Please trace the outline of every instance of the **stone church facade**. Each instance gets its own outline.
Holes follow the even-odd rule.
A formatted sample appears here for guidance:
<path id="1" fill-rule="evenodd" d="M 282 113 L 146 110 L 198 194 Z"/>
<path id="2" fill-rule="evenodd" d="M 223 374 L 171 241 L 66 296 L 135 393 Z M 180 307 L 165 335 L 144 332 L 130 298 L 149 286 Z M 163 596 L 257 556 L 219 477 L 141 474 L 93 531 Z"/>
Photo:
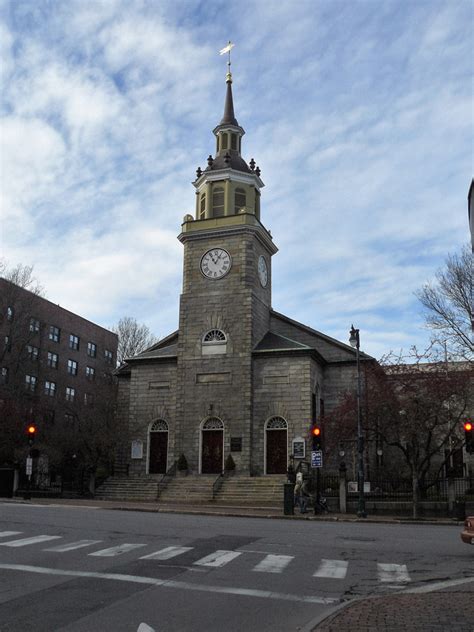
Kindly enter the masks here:
<path id="1" fill-rule="evenodd" d="M 217 153 L 209 157 L 206 169 L 197 169 L 195 216 L 185 215 L 178 238 L 184 247 L 184 267 L 178 329 L 144 352 L 128 360 L 117 372 L 119 383 L 119 416 L 129 440 L 123 459 L 130 475 L 164 474 L 182 453 L 186 458 L 190 471 L 196 474 L 218 474 L 223 471 L 226 458 L 230 453 L 236 465 L 236 473 L 259 476 L 285 473 L 295 450 L 309 461 L 311 447 L 309 433 L 312 424 L 335 406 L 346 392 L 355 388 L 356 362 L 354 349 L 273 310 L 271 306 L 272 258 L 278 251 L 272 237 L 260 218 L 260 199 L 263 182 L 253 159 L 247 164 L 241 154 L 244 131 L 235 118 L 232 91 L 232 75 L 227 72 L 224 116 L 214 131 Z"/>

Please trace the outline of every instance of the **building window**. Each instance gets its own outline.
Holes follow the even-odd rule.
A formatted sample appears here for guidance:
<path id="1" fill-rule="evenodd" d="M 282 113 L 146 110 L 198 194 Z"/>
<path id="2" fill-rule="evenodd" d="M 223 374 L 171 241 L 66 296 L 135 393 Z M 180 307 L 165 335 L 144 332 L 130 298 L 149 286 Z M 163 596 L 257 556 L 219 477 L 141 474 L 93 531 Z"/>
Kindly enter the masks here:
<path id="1" fill-rule="evenodd" d="M 231 133 L 231 148 L 232 150 L 236 150 L 237 148 L 237 136 L 235 133 Z"/>
<path id="2" fill-rule="evenodd" d="M 206 194 L 204 193 L 202 193 L 200 199 L 200 213 L 199 215 L 200 219 L 204 219 L 205 217 L 206 196 Z"/>
<path id="3" fill-rule="evenodd" d="M 40 328 L 40 324 L 39 320 L 35 319 L 36 318 L 31 318 L 30 321 L 30 328 L 29 326 L 30 332 L 35 332 L 35 333 L 39 332 Z"/>
<path id="4" fill-rule="evenodd" d="M 71 413 L 65 413 L 64 418 L 64 422 L 72 426 L 72 425 L 74 422 L 74 415 L 71 415 Z"/>
<path id="5" fill-rule="evenodd" d="M 75 350 L 79 350 L 79 337 L 73 334 L 70 334 L 69 339 L 69 348 Z"/>
<path id="6" fill-rule="evenodd" d="M 48 352 L 47 355 L 47 363 L 48 367 L 54 368 L 57 369 L 58 367 L 58 356 L 57 354 L 52 352 Z"/>
<path id="7" fill-rule="evenodd" d="M 224 150 L 228 148 L 228 138 L 227 133 L 223 133 L 221 136 L 221 149 Z"/>
<path id="8" fill-rule="evenodd" d="M 5 351 L 7 352 L 11 352 L 11 343 L 10 336 L 6 335 L 4 338 L 4 343 Z"/>
<path id="9" fill-rule="evenodd" d="M 44 413 L 43 418 L 43 422 L 46 424 L 53 424 L 55 419 L 55 411 L 53 410 L 46 410 Z"/>
<path id="10" fill-rule="evenodd" d="M 7 309 L 7 319 L 8 321 L 12 321 L 14 316 L 14 311 L 12 307 L 8 306 Z"/>
<path id="11" fill-rule="evenodd" d="M 93 395 L 89 393 L 84 393 L 84 405 L 89 406 L 93 404 Z"/>
<path id="12" fill-rule="evenodd" d="M 66 387 L 66 400 L 72 402 L 74 401 L 75 397 L 75 389 L 71 387 Z"/>
<path id="13" fill-rule="evenodd" d="M 49 340 L 53 341 L 54 342 L 59 342 L 60 338 L 60 330 L 58 327 L 51 325 L 49 329 Z"/>
<path id="14" fill-rule="evenodd" d="M 237 188 L 235 191 L 235 208 L 234 208 L 236 215 L 241 209 L 245 209 L 246 205 L 246 194 L 245 190 L 241 188 Z"/>
<path id="15" fill-rule="evenodd" d="M 89 342 L 88 343 L 87 350 L 87 354 L 91 357 L 95 358 L 97 353 L 97 347 L 95 343 Z"/>
<path id="16" fill-rule="evenodd" d="M 27 350 L 28 356 L 30 360 L 37 361 L 39 357 L 39 349 L 36 347 L 31 345 L 27 345 Z"/>
<path id="17" fill-rule="evenodd" d="M 225 334 L 222 330 L 216 329 L 212 329 L 205 334 L 202 339 L 202 355 L 210 355 L 225 354 L 227 350 L 227 338 Z"/>
<path id="18" fill-rule="evenodd" d="M 77 375 L 78 369 L 78 363 L 75 361 L 71 359 L 69 359 L 67 369 L 69 374 L 72 375 Z"/>
<path id="19" fill-rule="evenodd" d="M 106 349 L 105 351 L 104 349 L 104 358 L 106 363 L 112 365 L 113 363 L 113 355 L 112 351 Z"/>
<path id="20" fill-rule="evenodd" d="M 34 392 L 36 388 L 37 380 L 36 376 L 26 375 L 25 378 L 25 385 L 26 389 L 32 392 Z"/>
<path id="21" fill-rule="evenodd" d="M 3 367 L 1 368 L 0 377 L 0 382 L 3 384 L 8 384 L 9 370 L 7 367 Z"/>
<path id="22" fill-rule="evenodd" d="M 220 187 L 216 187 L 213 191 L 212 205 L 213 209 L 213 217 L 220 217 L 224 215 L 224 188 Z"/>
<path id="23" fill-rule="evenodd" d="M 91 381 L 93 381 L 95 378 L 95 369 L 92 367 L 86 366 L 85 372 L 86 374 L 86 378 Z"/>
<path id="24" fill-rule="evenodd" d="M 44 394 L 48 396 L 54 397 L 56 390 L 56 383 L 55 383 L 51 381 L 45 381 Z"/>

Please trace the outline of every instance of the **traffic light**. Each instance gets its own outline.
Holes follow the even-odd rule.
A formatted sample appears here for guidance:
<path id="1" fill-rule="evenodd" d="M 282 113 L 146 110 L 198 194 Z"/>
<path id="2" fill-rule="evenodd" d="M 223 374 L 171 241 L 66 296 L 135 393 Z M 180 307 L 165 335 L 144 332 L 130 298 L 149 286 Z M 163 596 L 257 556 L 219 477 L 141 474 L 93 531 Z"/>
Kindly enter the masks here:
<path id="1" fill-rule="evenodd" d="M 467 453 L 474 453 L 474 424 L 470 421 L 464 422 L 465 440 L 465 448 Z"/>
<path id="2" fill-rule="evenodd" d="M 322 450 L 322 431 L 321 427 L 317 425 L 313 425 L 311 429 L 312 445 L 312 449 L 313 451 L 317 451 Z"/>
<path id="3" fill-rule="evenodd" d="M 35 425 L 33 424 L 29 424 L 27 428 L 27 432 L 28 440 L 29 445 L 32 446 L 34 442 L 36 434 L 37 429 Z"/>

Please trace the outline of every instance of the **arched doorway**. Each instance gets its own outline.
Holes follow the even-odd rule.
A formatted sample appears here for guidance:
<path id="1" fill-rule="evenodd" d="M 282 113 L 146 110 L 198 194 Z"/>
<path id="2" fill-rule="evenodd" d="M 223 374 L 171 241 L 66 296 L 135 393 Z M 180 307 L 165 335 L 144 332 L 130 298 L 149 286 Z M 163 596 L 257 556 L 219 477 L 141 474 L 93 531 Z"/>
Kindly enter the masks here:
<path id="1" fill-rule="evenodd" d="M 149 466 L 148 470 L 150 474 L 165 473 L 167 470 L 168 448 L 168 425 L 165 420 L 160 419 L 153 422 L 150 427 L 149 432 Z"/>
<path id="2" fill-rule="evenodd" d="M 201 473 L 206 474 L 220 474 L 223 470 L 223 449 L 224 427 L 223 422 L 218 418 L 214 417 L 206 420 L 202 426 L 201 457 Z"/>
<path id="3" fill-rule="evenodd" d="M 287 422 L 281 417 L 273 417 L 266 422 L 265 431 L 265 441 L 266 451 L 265 455 L 266 469 L 266 474 L 283 474 L 287 472 L 288 460 L 287 431 Z"/>

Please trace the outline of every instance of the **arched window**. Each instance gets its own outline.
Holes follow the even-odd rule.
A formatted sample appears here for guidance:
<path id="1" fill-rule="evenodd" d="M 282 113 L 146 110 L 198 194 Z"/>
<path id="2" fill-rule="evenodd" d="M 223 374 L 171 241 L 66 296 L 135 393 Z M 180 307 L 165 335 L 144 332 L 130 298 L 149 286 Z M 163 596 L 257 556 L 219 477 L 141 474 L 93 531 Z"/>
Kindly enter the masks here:
<path id="1" fill-rule="evenodd" d="M 199 215 L 200 219 L 204 219 L 205 217 L 206 196 L 206 195 L 205 192 L 201 194 L 200 199 L 200 213 Z"/>
<path id="2" fill-rule="evenodd" d="M 221 136 L 221 149 L 223 150 L 228 149 L 228 138 L 227 133 L 223 133 Z"/>
<path id="3" fill-rule="evenodd" d="M 286 430 L 287 428 L 287 424 L 286 420 L 281 417 L 275 416 L 267 421 L 266 428 L 268 430 Z"/>
<path id="4" fill-rule="evenodd" d="M 202 341 L 202 355 L 208 355 L 225 354 L 227 349 L 227 338 L 225 334 L 222 330 L 218 329 L 211 329 L 203 336 Z"/>
<path id="5" fill-rule="evenodd" d="M 159 419 L 152 423 L 152 424 L 150 428 L 150 432 L 168 432 L 168 426 L 167 422 L 162 419 Z"/>
<path id="6" fill-rule="evenodd" d="M 241 188 L 237 188 L 235 191 L 234 208 L 234 212 L 237 214 L 241 209 L 246 207 L 246 194 L 245 190 Z"/>
<path id="7" fill-rule="evenodd" d="M 212 417 L 208 419 L 207 419 L 203 425 L 202 428 L 203 431 L 218 430 L 223 430 L 224 428 L 223 422 L 218 418 L 216 417 Z"/>
<path id="8" fill-rule="evenodd" d="M 237 135 L 234 133 L 232 133 L 231 136 L 231 148 L 232 150 L 236 150 L 237 148 Z"/>
<path id="9" fill-rule="evenodd" d="M 213 217 L 220 217 L 224 215 L 224 187 L 215 187 L 213 190 L 212 203 L 213 213 Z"/>

